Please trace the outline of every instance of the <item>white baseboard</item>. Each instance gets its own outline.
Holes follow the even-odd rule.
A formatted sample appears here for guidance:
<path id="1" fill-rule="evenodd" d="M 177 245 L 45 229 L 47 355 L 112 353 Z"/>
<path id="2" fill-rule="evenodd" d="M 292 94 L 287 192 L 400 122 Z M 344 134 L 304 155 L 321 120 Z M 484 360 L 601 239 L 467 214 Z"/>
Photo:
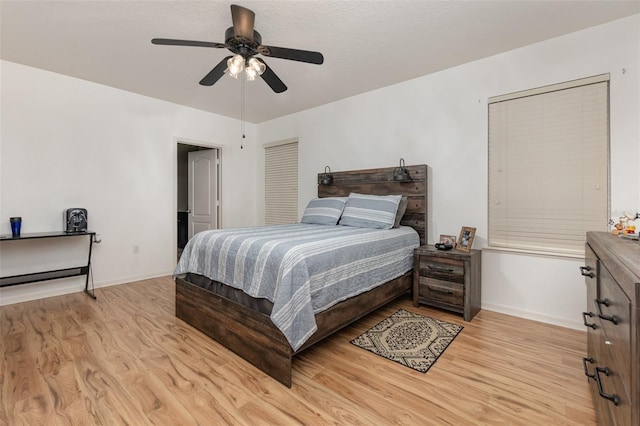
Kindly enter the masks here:
<path id="1" fill-rule="evenodd" d="M 68 294 L 84 291 L 86 278 L 84 276 L 43 282 L 38 282 L 2 288 L 0 290 L 0 306 L 24 302 Z M 173 275 L 173 270 L 136 276 L 124 277 L 112 280 L 93 283 L 96 289 L 109 286 L 129 283 L 149 279 Z M 89 285 L 89 289 L 93 288 L 90 280 Z"/>
<path id="2" fill-rule="evenodd" d="M 485 310 L 496 312 L 545 323 L 581 331 L 585 331 L 584 324 L 580 321 L 546 314 L 538 312 L 524 310 L 502 305 L 487 303 L 482 303 L 482 309 Z"/>
<path id="3" fill-rule="evenodd" d="M 65 279 L 55 280 L 50 281 L 30 283 L 7 287 L 0 289 L 0 306 L 13 304 L 67 294 L 83 291 L 85 284 L 85 278 L 69 278 Z"/>
<path id="4" fill-rule="evenodd" d="M 173 270 L 156 273 L 137 276 L 133 276 L 124 278 L 119 278 L 115 280 L 105 281 L 100 282 L 95 284 L 95 288 L 109 287 L 110 286 L 130 283 L 132 282 L 139 281 L 173 275 Z"/>

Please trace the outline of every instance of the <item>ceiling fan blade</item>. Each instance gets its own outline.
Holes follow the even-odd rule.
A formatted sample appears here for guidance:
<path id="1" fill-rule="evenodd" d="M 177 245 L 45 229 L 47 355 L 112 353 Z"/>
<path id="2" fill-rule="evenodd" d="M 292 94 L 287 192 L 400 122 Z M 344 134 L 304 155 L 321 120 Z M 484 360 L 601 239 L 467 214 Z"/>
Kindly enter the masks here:
<path id="1" fill-rule="evenodd" d="M 291 60 L 321 65 L 324 61 L 323 55 L 319 52 L 302 50 L 262 45 L 258 50 L 262 55 L 271 57 Z"/>
<path id="2" fill-rule="evenodd" d="M 232 4 L 231 8 L 233 25 L 235 36 L 245 39 L 251 42 L 253 42 L 254 27 L 255 13 L 249 9 L 236 5 Z"/>
<path id="3" fill-rule="evenodd" d="M 152 44 L 161 45 L 168 45 L 191 46 L 199 47 L 222 48 L 227 48 L 226 44 L 213 42 L 196 41 L 186 40 L 169 39 L 159 38 L 155 38 L 151 40 Z"/>
<path id="4" fill-rule="evenodd" d="M 266 66 L 265 70 L 261 77 L 271 88 L 275 93 L 281 93 L 287 90 L 287 87 L 273 71 L 261 58 L 255 58 Z"/>
<path id="5" fill-rule="evenodd" d="M 199 83 L 200 84 L 206 86 L 211 86 L 217 82 L 224 74 L 227 67 L 227 60 L 233 56 L 227 56 L 218 63 Z"/>

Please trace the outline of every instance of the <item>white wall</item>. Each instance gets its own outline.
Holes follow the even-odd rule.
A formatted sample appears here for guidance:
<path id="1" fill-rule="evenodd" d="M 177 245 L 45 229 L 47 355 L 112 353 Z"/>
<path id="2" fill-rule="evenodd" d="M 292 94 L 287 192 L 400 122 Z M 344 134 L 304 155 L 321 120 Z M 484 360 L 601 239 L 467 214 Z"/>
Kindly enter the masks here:
<path id="1" fill-rule="evenodd" d="M 185 140 L 223 148 L 223 227 L 233 227 L 264 223 L 264 159 L 262 143 L 298 137 L 300 154 L 300 213 L 316 192 L 316 174 L 329 164 L 333 170 L 396 166 L 401 156 L 410 164 L 426 163 L 431 167 L 429 240 L 432 244 L 439 234 L 457 234 L 463 225 L 477 227 L 476 249 L 487 245 L 487 97 L 602 73 L 611 73 L 611 204 L 613 217 L 625 210 L 640 209 L 640 34 L 639 15 L 496 56 L 255 126 L 248 125 L 244 151 L 239 149 L 238 123 L 234 120 L 80 80 L 4 61 L 0 61 L 0 233 L 9 233 L 9 216 L 22 215 L 25 232 L 62 230 L 62 211 L 69 207 L 87 207 L 91 229 L 100 232 L 103 242 L 95 247 L 93 263 L 96 287 L 171 273 L 175 263 L 176 141 Z M 509 254 L 483 250 L 483 308 L 580 328 L 586 295 L 578 270 L 581 260 Z M 0 289 L 0 305 L 82 289 L 85 283 L 79 278 Z M 16 249 L 25 256 L 7 256 L 15 243 L 0 242 L 0 274 L 45 263 L 38 246 Z M 74 262 L 81 243 L 56 257 L 52 262 Z M 242 170 L 246 179 L 236 180 L 234 170 Z M 141 246 L 139 255 L 132 254 L 133 244 Z M 29 266 L 24 259 L 34 259 Z"/>
<path id="2" fill-rule="evenodd" d="M 222 226 L 227 227 L 255 225 L 255 126 L 247 124 L 244 150 L 240 149 L 239 124 L 235 120 L 81 80 L 9 62 L 1 61 L 0 198 L 0 234 L 10 233 L 9 216 L 23 216 L 23 232 L 62 231 L 62 213 L 68 207 L 88 208 L 89 228 L 101 234 L 102 244 L 94 245 L 93 264 L 95 287 L 133 281 L 138 279 L 171 274 L 176 262 L 176 206 L 177 140 L 194 141 L 201 145 L 221 147 L 222 153 Z M 56 250 L 59 243 L 0 242 L 0 276 L 40 270 L 45 266 L 77 266 L 87 260 L 76 253 L 85 249 L 87 239 L 74 243 L 65 242 L 64 250 Z M 0 288 L 0 304 L 4 304 L 80 290 L 84 287 L 83 277 Z M 246 179 L 238 179 L 233 171 L 242 169 Z M 140 254 L 133 254 L 133 245 L 139 246 Z M 55 255 L 46 252 L 45 248 L 57 251 Z"/>
<path id="3" fill-rule="evenodd" d="M 299 137 L 300 180 L 299 189 L 300 214 L 316 192 L 316 174 L 329 165 L 333 171 L 341 170 L 396 166 L 402 156 L 408 164 L 428 164 L 431 170 L 429 242 L 434 243 L 440 234 L 458 234 L 462 225 L 478 228 L 473 248 L 484 248 L 487 243 L 487 98 L 498 95 L 604 73 L 611 73 L 611 200 L 612 216 L 626 209 L 640 210 L 640 124 L 640 14 L 618 21 L 505 53 L 396 85 L 260 124 L 257 131 L 257 164 L 260 169 L 264 162 L 262 144 L 291 137 Z M 582 329 L 580 314 L 586 306 L 586 296 L 583 280 L 577 271 L 583 260 L 512 254 L 483 250 L 482 308 Z M 263 169 L 257 173 L 258 209 L 256 219 L 260 224 L 263 219 Z"/>

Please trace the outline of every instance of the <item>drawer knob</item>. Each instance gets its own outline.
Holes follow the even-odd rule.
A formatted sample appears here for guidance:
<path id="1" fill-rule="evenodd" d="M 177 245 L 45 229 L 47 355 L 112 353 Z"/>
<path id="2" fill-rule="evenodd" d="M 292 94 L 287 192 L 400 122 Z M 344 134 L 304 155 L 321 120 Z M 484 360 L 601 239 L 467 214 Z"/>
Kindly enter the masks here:
<path id="1" fill-rule="evenodd" d="M 588 266 L 583 266 L 579 267 L 580 271 L 581 271 L 581 275 L 587 277 L 592 278 L 596 275 L 592 272 L 591 273 L 591 268 Z"/>
<path id="2" fill-rule="evenodd" d="M 595 372 L 595 379 L 597 384 L 598 390 L 600 396 L 613 402 L 617 407 L 620 403 L 620 397 L 616 394 L 609 394 L 605 393 L 601 380 L 600 373 L 604 373 L 608 377 L 611 373 L 608 367 L 596 367 Z"/>
<path id="3" fill-rule="evenodd" d="M 620 318 L 618 316 L 614 315 L 604 315 L 602 312 L 601 305 L 608 307 L 612 304 L 611 303 L 609 299 L 605 298 L 606 299 L 595 299 L 595 300 L 598 305 L 598 309 L 600 312 L 598 315 L 599 318 L 604 320 L 609 321 L 616 325 L 620 322 Z"/>
<path id="4" fill-rule="evenodd" d="M 583 358 L 584 374 L 589 378 L 594 378 L 595 380 L 595 373 L 589 373 L 587 363 L 589 363 L 593 364 L 594 362 L 593 358 L 589 357 L 590 358 Z"/>
<path id="5" fill-rule="evenodd" d="M 617 325 L 620 321 L 619 317 L 618 317 L 615 315 L 610 316 L 602 314 L 599 314 L 598 317 L 603 320 L 606 320 L 611 322 L 615 325 Z"/>
<path id="6" fill-rule="evenodd" d="M 591 323 L 591 324 L 587 322 L 587 317 L 592 317 L 595 315 L 591 312 L 582 312 L 584 326 L 589 327 L 595 330 L 597 328 L 596 324 Z"/>

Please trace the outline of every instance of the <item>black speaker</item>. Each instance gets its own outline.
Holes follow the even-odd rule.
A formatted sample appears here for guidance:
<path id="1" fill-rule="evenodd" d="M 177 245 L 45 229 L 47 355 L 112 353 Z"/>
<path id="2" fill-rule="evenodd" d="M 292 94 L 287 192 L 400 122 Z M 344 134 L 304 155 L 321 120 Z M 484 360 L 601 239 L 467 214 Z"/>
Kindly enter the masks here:
<path id="1" fill-rule="evenodd" d="M 64 211 L 64 226 L 65 232 L 70 233 L 87 232 L 87 210 L 83 208 L 71 208 Z"/>

